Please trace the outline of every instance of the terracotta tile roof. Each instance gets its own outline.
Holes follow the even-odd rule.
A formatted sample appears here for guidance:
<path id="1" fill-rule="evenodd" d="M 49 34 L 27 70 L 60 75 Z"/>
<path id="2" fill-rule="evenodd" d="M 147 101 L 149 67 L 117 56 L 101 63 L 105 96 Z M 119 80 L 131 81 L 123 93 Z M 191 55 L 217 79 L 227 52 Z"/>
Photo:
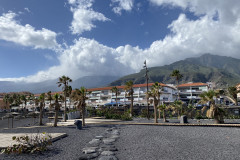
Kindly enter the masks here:
<path id="1" fill-rule="evenodd" d="M 178 87 L 184 87 L 197 86 L 208 86 L 208 84 L 207 83 L 203 83 L 199 82 L 200 83 L 189 83 L 178 85 Z"/>
<path id="2" fill-rule="evenodd" d="M 111 90 L 113 86 L 110 86 L 108 87 L 94 88 L 90 88 L 86 90 L 88 91 L 98 91 L 107 90 Z M 142 87 L 146 87 L 147 86 L 146 82 L 145 84 L 134 84 L 133 87 L 134 88 Z M 172 87 L 162 83 L 159 84 L 162 86 L 167 87 L 175 89 L 175 88 Z M 61 92 L 52 92 L 51 95 L 54 95 L 56 93 L 60 94 L 63 92 L 59 91 Z M 115 86 L 120 89 L 124 89 L 125 86 Z M 149 83 L 148 86 L 150 87 L 155 83 Z M 34 96 L 38 97 L 39 96 L 42 94 L 35 94 Z"/>

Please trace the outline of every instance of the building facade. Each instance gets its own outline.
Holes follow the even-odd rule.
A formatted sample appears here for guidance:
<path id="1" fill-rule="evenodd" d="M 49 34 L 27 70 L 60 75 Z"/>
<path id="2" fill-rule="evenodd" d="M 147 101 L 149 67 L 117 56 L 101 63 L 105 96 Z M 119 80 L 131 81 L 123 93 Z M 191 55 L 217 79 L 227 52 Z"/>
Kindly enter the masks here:
<path id="1" fill-rule="evenodd" d="M 195 102 L 195 103 L 199 101 L 200 99 L 199 95 L 205 91 L 209 91 L 207 90 L 211 89 L 211 83 L 195 83 L 189 82 L 191 83 L 182 84 L 178 86 L 180 100 L 184 102 L 189 103 L 190 101 Z"/>

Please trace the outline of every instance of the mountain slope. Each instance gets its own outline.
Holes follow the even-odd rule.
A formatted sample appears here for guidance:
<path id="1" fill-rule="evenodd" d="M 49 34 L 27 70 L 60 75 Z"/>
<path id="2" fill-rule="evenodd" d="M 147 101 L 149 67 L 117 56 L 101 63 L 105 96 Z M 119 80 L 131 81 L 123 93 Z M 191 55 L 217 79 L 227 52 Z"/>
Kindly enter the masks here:
<path id="1" fill-rule="evenodd" d="M 203 56 L 196 58 L 190 58 L 173 63 L 172 64 L 159 67 L 155 67 L 149 68 L 149 82 L 156 82 L 156 81 L 164 83 L 175 83 L 175 79 L 170 76 L 173 70 L 178 69 L 183 76 L 183 77 L 179 83 L 196 82 L 215 82 L 217 86 L 223 86 L 227 84 L 234 85 L 239 82 L 240 76 L 240 71 L 239 73 L 240 68 L 239 63 L 240 65 L 240 60 L 228 57 L 205 54 Z M 123 77 L 118 80 L 111 83 L 110 85 L 123 85 L 126 81 L 133 80 L 135 84 L 140 83 L 146 83 L 145 74 L 145 70 L 141 70 L 139 73 L 128 75 Z"/>
<path id="2" fill-rule="evenodd" d="M 42 82 L 34 83 L 15 82 L 5 81 L 0 81 L 0 93 L 3 92 L 13 92 L 28 91 L 34 93 L 41 93 L 50 91 L 54 92 L 57 91 L 61 91 L 61 87 L 60 89 L 56 84 L 58 80 L 56 79 L 54 80 L 50 80 Z M 73 89 L 78 88 L 79 88 L 82 86 L 89 88 L 99 87 L 108 85 L 109 83 L 119 78 L 120 77 L 110 76 L 86 76 L 73 81 L 73 82 L 69 84 L 71 85 Z"/>

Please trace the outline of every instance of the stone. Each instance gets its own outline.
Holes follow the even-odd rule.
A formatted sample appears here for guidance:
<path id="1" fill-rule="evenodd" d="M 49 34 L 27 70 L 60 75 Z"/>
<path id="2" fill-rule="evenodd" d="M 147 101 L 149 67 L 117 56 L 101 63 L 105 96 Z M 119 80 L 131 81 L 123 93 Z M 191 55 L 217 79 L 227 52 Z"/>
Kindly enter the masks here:
<path id="1" fill-rule="evenodd" d="M 182 115 L 180 118 L 180 122 L 181 124 L 188 123 L 187 118 L 187 116 L 186 115 Z"/>
<path id="2" fill-rule="evenodd" d="M 98 159 L 101 160 L 118 160 L 117 157 L 113 156 L 102 156 Z"/>
<path id="3" fill-rule="evenodd" d="M 96 136 L 95 139 L 100 139 L 100 140 L 104 138 L 103 136 Z"/>
<path id="4" fill-rule="evenodd" d="M 99 144 L 101 141 L 98 139 L 94 139 L 90 141 L 89 144 Z"/>
<path id="5" fill-rule="evenodd" d="M 119 131 L 118 130 L 114 130 L 110 133 L 114 135 L 119 135 Z"/>
<path id="6" fill-rule="evenodd" d="M 109 132 L 113 130 L 112 129 L 108 129 L 105 131 Z"/>
<path id="7" fill-rule="evenodd" d="M 112 135 L 108 138 L 116 139 L 120 137 L 117 135 Z"/>
<path id="8" fill-rule="evenodd" d="M 110 156 L 116 154 L 114 152 L 110 151 L 103 151 L 101 154 L 101 155 L 106 156 Z"/>
<path id="9" fill-rule="evenodd" d="M 86 160 L 93 159 L 99 156 L 99 154 L 97 153 L 93 153 L 95 154 L 85 154 L 80 157 L 79 160 Z"/>
<path id="10" fill-rule="evenodd" d="M 106 144 L 110 144 L 116 141 L 114 140 L 116 139 L 110 138 L 105 138 L 104 140 L 103 138 L 103 143 Z"/>
<path id="11" fill-rule="evenodd" d="M 114 147 L 102 147 L 98 150 L 101 151 L 118 151 L 118 149 Z"/>
<path id="12" fill-rule="evenodd" d="M 84 148 L 82 149 L 83 153 L 88 154 L 92 153 L 96 153 L 96 151 L 98 147 L 86 147 L 88 148 Z"/>

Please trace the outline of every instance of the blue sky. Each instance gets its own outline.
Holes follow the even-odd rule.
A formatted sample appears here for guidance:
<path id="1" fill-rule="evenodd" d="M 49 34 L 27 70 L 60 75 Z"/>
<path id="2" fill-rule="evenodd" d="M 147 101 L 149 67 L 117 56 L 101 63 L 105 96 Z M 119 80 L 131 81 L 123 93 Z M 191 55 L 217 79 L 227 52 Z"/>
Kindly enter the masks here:
<path id="1" fill-rule="evenodd" d="M 211 0 L 213 1 L 204 0 L 92 0 L 1 0 L 0 5 L 0 80 L 35 82 L 42 81 L 59 77 L 64 74 L 74 79 L 85 76 L 92 75 L 113 75 L 122 76 L 128 74 L 137 72 L 141 69 L 145 58 L 150 67 L 165 65 L 190 57 L 195 57 L 205 53 L 210 53 L 218 55 L 226 55 L 239 58 L 240 40 L 240 2 L 236 0 Z"/>

